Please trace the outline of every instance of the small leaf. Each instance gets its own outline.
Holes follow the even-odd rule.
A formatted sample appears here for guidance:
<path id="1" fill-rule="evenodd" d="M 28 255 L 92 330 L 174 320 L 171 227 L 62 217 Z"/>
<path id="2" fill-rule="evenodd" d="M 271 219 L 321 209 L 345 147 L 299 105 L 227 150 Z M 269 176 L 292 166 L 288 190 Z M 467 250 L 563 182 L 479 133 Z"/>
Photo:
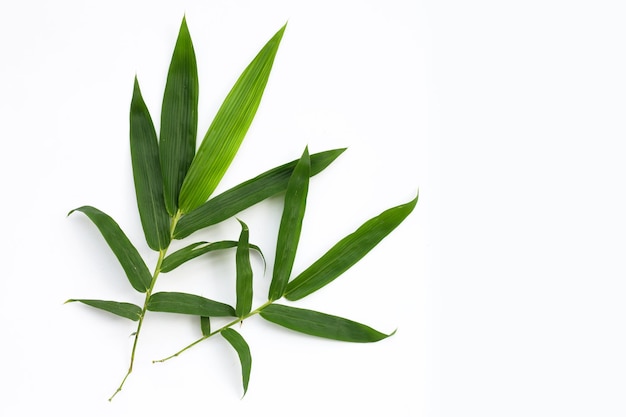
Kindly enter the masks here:
<path id="1" fill-rule="evenodd" d="M 185 178 L 180 192 L 179 205 L 181 212 L 187 213 L 201 205 L 208 199 L 215 189 L 233 160 L 255 115 L 268 79 L 278 47 L 282 38 L 285 27 L 284 25 L 268 42 L 244 71 L 224 101 L 217 113 L 202 142 Z"/>
<path id="2" fill-rule="evenodd" d="M 202 334 L 206 337 L 210 336 L 211 332 L 210 318 L 206 316 L 201 316 L 200 318 L 200 322 Z"/>
<path id="3" fill-rule="evenodd" d="M 380 332 L 368 326 L 343 318 L 315 311 L 274 304 L 271 304 L 263 309 L 259 314 L 265 319 L 269 321 L 292 330 L 311 335 L 340 341 L 366 343 L 367 342 L 375 342 L 391 336 L 393 333 L 388 335 Z"/>
<path id="4" fill-rule="evenodd" d="M 192 42 L 185 18 L 183 18 L 169 68 L 162 106 L 160 136 L 160 161 L 163 173 L 165 200 L 168 212 L 173 216 L 177 212 L 178 200 L 181 186 L 195 154 L 198 116 L 198 101 L 199 89 L 196 58 Z"/>
<path id="5" fill-rule="evenodd" d="M 75 211 L 79 211 L 87 215 L 90 219 L 98 228 L 109 246 L 118 259 L 126 274 L 133 288 L 140 292 L 146 292 L 152 282 L 152 277 L 145 263 L 139 254 L 137 250 L 132 244 L 116 222 L 110 216 L 91 206 L 84 206 L 70 211 L 69 215 Z"/>
<path id="6" fill-rule="evenodd" d="M 219 333 L 228 341 L 238 354 L 242 370 L 242 380 L 244 395 L 246 394 L 248 387 L 250 377 L 252 360 L 250 350 L 248 345 L 244 338 L 236 331 L 230 328 L 226 328 Z"/>
<path id="7" fill-rule="evenodd" d="M 288 300 L 298 300 L 327 285 L 360 260 L 402 222 L 412 211 L 417 203 L 418 196 L 410 202 L 387 210 L 366 222 L 354 232 L 341 240 L 319 259 L 288 284 L 285 296 Z"/>
<path id="8" fill-rule="evenodd" d="M 237 297 L 236 306 L 236 316 L 242 318 L 251 311 L 253 292 L 252 282 L 253 276 L 249 256 L 249 230 L 247 225 L 239 219 L 242 229 L 239 239 L 236 254 L 236 293 Z"/>
<path id="9" fill-rule="evenodd" d="M 284 207 L 278 234 L 275 263 L 268 297 L 271 301 L 279 299 L 283 296 L 291 273 L 299 241 L 305 210 L 309 184 L 310 168 L 310 159 L 307 147 L 295 168 L 288 184 L 284 202 Z"/>
<path id="10" fill-rule="evenodd" d="M 82 299 L 71 299 L 66 301 L 66 303 L 73 302 L 79 302 L 114 314 L 131 320 L 136 321 L 141 317 L 142 309 L 138 306 L 130 303 L 122 302 L 100 300 Z"/>
<path id="11" fill-rule="evenodd" d="M 264 172 L 258 176 L 238 185 L 211 199 L 196 209 L 183 216 L 177 224 L 174 234 L 174 239 L 182 239 L 199 230 L 230 218 L 240 212 L 268 198 L 286 190 L 291 175 L 298 161 L 296 160 Z M 346 148 L 317 153 L 310 156 L 311 164 L 310 176 L 314 176 L 329 166 Z"/>
<path id="12" fill-rule="evenodd" d="M 171 292 L 160 292 L 152 294 L 148 302 L 147 309 L 151 311 L 165 312 L 214 317 L 235 316 L 235 312 L 233 308 L 226 304 L 208 299 L 197 295 L 185 293 Z"/>
<path id="13" fill-rule="evenodd" d="M 153 123 L 146 105 L 142 97 L 137 78 L 135 78 L 133 94 L 130 111 L 130 143 L 134 182 L 138 207 L 142 225 L 148 246 L 152 249 L 157 251 L 168 247 L 170 240 L 170 221 L 164 202 L 162 177 L 159 159 L 159 151 L 157 138 Z"/>
<path id="14" fill-rule="evenodd" d="M 160 272 L 165 273 L 169 272 L 186 262 L 197 257 L 210 252 L 237 247 L 238 243 L 237 241 L 219 241 L 210 243 L 206 242 L 197 242 L 189 245 L 167 256 L 163 261 Z M 250 244 L 249 247 L 259 253 L 265 262 L 264 257 L 260 249 L 257 245 Z"/>

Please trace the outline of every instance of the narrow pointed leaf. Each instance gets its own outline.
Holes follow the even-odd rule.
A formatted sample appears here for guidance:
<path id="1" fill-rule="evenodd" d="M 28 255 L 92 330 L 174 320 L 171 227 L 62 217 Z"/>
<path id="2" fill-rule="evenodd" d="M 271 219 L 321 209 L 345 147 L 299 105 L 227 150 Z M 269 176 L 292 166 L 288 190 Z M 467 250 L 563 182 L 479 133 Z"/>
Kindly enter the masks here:
<path id="1" fill-rule="evenodd" d="M 235 316 L 235 310 L 229 305 L 192 294 L 175 292 L 159 292 L 152 295 L 149 299 L 147 309 L 151 311 L 165 312 L 213 317 Z"/>
<path id="2" fill-rule="evenodd" d="M 233 159 L 255 115 L 268 79 L 285 27 L 282 27 L 268 42 L 244 71 L 224 101 L 217 113 L 203 140 L 184 180 L 180 194 L 179 203 L 180 209 L 183 213 L 187 213 L 203 204 L 214 191 Z"/>
<path id="3" fill-rule="evenodd" d="M 238 354 L 242 370 L 242 380 L 244 395 L 246 394 L 248 387 L 250 377 L 252 360 L 250 350 L 248 345 L 244 338 L 236 331 L 230 328 L 226 328 L 219 333 L 228 341 Z"/>
<path id="4" fill-rule="evenodd" d="M 367 342 L 376 342 L 392 335 L 393 333 L 388 335 L 380 332 L 366 325 L 347 319 L 311 310 L 303 309 L 277 304 L 271 304 L 263 309 L 259 314 L 266 320 L 295 331 L 324 338 L 342 341 L 366 343 Z"/>
<path id="5" fill-rule="evenodd" d="M 284 202 L 284 207 L 278 234 L 275 263 L 268 298 L 273 301 L 283 297 L 292 269 L 299 241 L 308 192 L 310 171 L 310 158 L 307 148 L 304 152 L 295 168 L 287 186 Z"/>
<path id="6" fill-rule="evenodd" d="M 170 240 L 170 220 L 165 207 L 157 137 L 152 120 L 146 105 L 142 97 L 137 78 L 135 78 L 133 94 L 130 111 L 130 143 L 134 182 L 138 207 L 142 225 L 147 243 L 150 248 L 157 251 L 168 247 Z"/>
<path id="7" fill-rule="evenodd" d="M 207 316 L 201 316 L 200 319 L 200 324 L 203 337 L 204 336 L 210 336 L 211 332 L 210 318 Z"/>
<path id="8" fill-rule="evenodd" d="M 404 220 L 412 211 L 417 203 L 418 197 L 407 203 L 387 210 L 366 222 L 354 232 L 341 240 L 319 259 L 288 284 L 285 296 L 288 300 L 298 300 L 323 287 L 335 279 L 361 259 Z"/>
<path id="9" fill-rule="evenodd" d="M 88 216 L 93 223 L 97 226 L 105 240 L 119 261 L 126 274 L 129 281 L 133 287 L 140 292 L 146 292 L 151 283 L 152 277 L 145 263 L 135 248 L 116 222 L 109 216 L 103 212 L 91 206 L 85 206 L 72 210 L 68 215 L 78 210 Z"/>
<path id="10" fill-rule="evenodd" d="M 237 297 L 236 306 L 236 316 L 242 318 L 251 311 L 253 293 L 252 280 L 253 279 L 249 256 L 249 230 L 247 225 L 240 220 L 242 229 L 237 246 L 236 257 L 236 293 Z"/>
<path id="11" fill-rule="evenodd" d="M 165 273 L 169 272 L 186 262 L 197 257 L 210 252 L 237 247 L 238 243 L 237 241 L 220 241 L 216 242 L 197 242 L 187 246 L 167 256 L 163 261 L 160 272 Z M 265 259 L 260 248 L 256 245 L 250 244 L 249 247 L 259 253 L 265 262 Z"/>
<path id="12" fill-rule="evenodd" d="M 176 214 L 180 190 L 183 181 L 195 154 L 198 116 L 198 99 L 199 89 L 196 58 L 192 42 L 185 17 L 182 22 L 170 65 L 163 100 L 161 118 L 160 141 L 160 161 L 163 173 L 165 200 L 168 212 L 172 215 Z"/>
<path id="13" fill-rule="evenodd" d="M 286 190 L 289 180 L 298 160 L 291 162 L 267 171 L 254 178 L 240 184 L 211 199 L 196 209 L 182 217 L 175 228 L 174 239 L 182 239 L 199 230 L 230 218 L 240 212 L 266 199 Z M 310 156 L 311 166 L 310 175 L 314 176 L 322 171 L 332 163 L 346 148 L 317 153 Z"/>
<path id="14" fill-rule="evenodd" d="M 79 302 L 108 312 L 135 321 L 139 320 L 142 310 L 139 306 L 130 303 L 122 302 L 100 300 L 84 299 L 71 299 L 65 302 L 67 303 L 72 302 Z"/>

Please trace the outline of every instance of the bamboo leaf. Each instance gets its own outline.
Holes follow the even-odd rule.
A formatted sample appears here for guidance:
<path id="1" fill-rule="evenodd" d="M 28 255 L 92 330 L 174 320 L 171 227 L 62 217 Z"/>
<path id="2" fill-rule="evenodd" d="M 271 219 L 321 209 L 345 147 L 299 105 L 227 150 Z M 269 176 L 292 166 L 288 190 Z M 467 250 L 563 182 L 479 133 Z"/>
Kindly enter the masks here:
<path id="1" fill-rule="evenodd" d="M 147 309 L 151 311 L 165 312 L 213 317 L 235 316 L 235 310 L 229 305 L 192 294 L 175 292 L 160 292 L 152 294 L 148 302 Z"/>
<path id="2" fill-rule="evenodd" d="M 230 328 L 226 328 L 219 333 L 228 341 L 238 354 L 242 370 L 242 380 L 244 395 L 246 394 L 248 387 L 250 377 L 252 360 L 250 350 L 248 345 L 244 338 L 236 331 Z"/>
<path id="3" fill-rule="evenodd" d="M 247 225 L 239 219 L 242 229 L 239 239 L 236 254 L 236 293 L 237 297 L 236 306 L 236 316 L 242 318 L 251 311 L 253 293 L 252 280 L 253 276 L 249 256 L 249 230 Z"/>
<path id="4" fill-rule="evenodd" d="M 388 335 L 380 332 L 366 325 L 347 319 L 311 310 L 302 309 L 283 305 L 271 304 L 263 309 L 259 314 L 266 320 L 295 331 L 315 336 L 341 341 L 365 343 L 378 341 L 393 335 L 393 333 Z"/>
<path id="5" fill-rule="evenodd" d="M 210 318 L 207 316 L 201 316 L 200 319 L 200 323 L 201 327 L 202 335 L 207 337 L 210 336 L 211 332 Z"/>
<path id="6" fill-rule="evenodd" d="M 305 210 L 309 184 L 310 168 L 310 159 L 307 147 L 297 164 L 289 181 L 285 196 L 283 212 L 279 229 L 276 250 L 276 255 L 272 279 L 268 296 L 271 301 L 276 300 L 282 297 L 286 289 L 289 278 L 291 274 L 300 236 Z"/>
<path id="7" fill-rule="evenodd" d="M 71 299 L 66 301 L 66 303 L 75 302 L 79 302 L 114 314 L 137 322 L 141 317 L 142 309 L 138 306 L 130 303 L 122 302 L 100 300 L 84 299 Z"/>
<path id="8" fill-rule="evenodd" d="M 152 249 L 157 251 L 168 247 L 170 240 L 170 221 L 165 206 L 157 137 L 152 120 L 147 107 L 142 97 L 138 81 L 135 77 L 133 94 L 130 111 L 130 143 L 134 182 L 138 207 L 142 225 L 148 246 Z"/>
<path id="9" fill-rule="evenodd" d="M 183 216 L 178 223 L 174 232 L 174 239 L 182 239 L 199 230 L 230 218 L 240 212 L 268 198 L 286 190 L 289 180 L 298 160 L 295 160 L 267 171 L 254 178 L 240 184 L 211 199 L 196 209 Z M 310 156 L 311 166 L 310 176 L 314 176 L 322 171 L 332 163 L 346 148 L 317 153 Z"/>
<path id="10" fill-rule="evenodd" d="M 220 241 L 216 242 L 197 242 L 189 245 L 167 256 L 163 261 L 160 272 L 165 273 L 169 272 L 186 262 L 197 257 L 210 252 L 237 247 L 238 243 L 237 241 Z M 261 250 L 257 245 L 250 244 L 249 247 L 259 253 L 265 263 L 265 259 Z"/>
<path id="11" fill-rule="evenodd" d="M 97 226 L 105 240 L 119 261 L 126 274 L 129 281 L 133 287 L 140 292 L 146 292 L 151 283 L 152 277 L 146 265 L 136 249 L 132 244 L 116 222 L 110 216 L 91 206 L 84 206 L 70 211 L 69 215 L 78 210 L 88 216 L 93 223 Z"/>
<path id="12" fill-rule="evenodd" d="M 169 68 L 162 106 L 160 136 L 160 161 L 163 173 L 165 201 L 169 213 L 173 216 L 177 212 L 178 200 L 181 186 L 195 154 L 198 116 L 198 101 L 199 89 L 196 58 L 191 38 L 185 18 L 183 18 Z"/>
<path id="13" fill-rule="evenodd" d="M 285 26 L 283 26 L 268 42 L 244 71 L 222 104 L 206 134 L 191 165 L 182 185 L 179 200 L 179 208 L 183 213 L 187 213 L 204 203 L 214 191 L 233 159 L 253 119 L 262 97 Z"/>
<path id="14" fill-rule="evenodd" d="M 335 279 L 361 259 L 404 220 L 412 211 L 417 203 L 418 197 L 407 203 L 387 210 L 366 222 L 354 232 L 341 240 L 319 259 L 288 284 L 285 296 L 288 300 L 298 300 L 323 287 Z"/>

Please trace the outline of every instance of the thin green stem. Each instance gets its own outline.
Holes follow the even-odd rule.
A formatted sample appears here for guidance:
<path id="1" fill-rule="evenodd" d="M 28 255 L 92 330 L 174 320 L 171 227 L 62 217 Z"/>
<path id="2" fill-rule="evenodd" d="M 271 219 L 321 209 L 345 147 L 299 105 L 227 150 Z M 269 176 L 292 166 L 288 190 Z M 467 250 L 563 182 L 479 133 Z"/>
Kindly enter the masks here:
<path id="1" fill-rule="evenodd" d="M 138 322 L 137 329 L 134 335 L 134 340 L 130 358 L 130 362 L 128 370 L 117 389 L 109 399 L 110 402 L 122 389 L 124 384 L 131 373 L 132 373 L 136 350 L 140 333 L 147 309 L 150 297 L 152 293 L 158 277 L 161 271 L 161 267 L 169 248 L 169 246 L 159 251 L 159 255 L 152 278 L 150 285 L 146 292 L 143 307 Z M 170 236 L 173 236 L 176 225 L 182 214 L 179 210 L 173 217 L 170 226 Z"/>
<path id="2" fill-rule="evenodd" d="M 246 319 L 261 312 L 264 308 L 268 306 L 275 301 L 271 300 L 265 303 L 242 317 L 234 320 L 228 323 L 217 330 L 214 331 L 209 334 L 198 339 L 183 348 L 177 352 L 165 358 L 157 360 L 153 360 L 153 363 L 161 363 L 178 356 L 187 350 L 198 344 L 203 341 L 219 333 L 224 330 L 244 321 Z"/>

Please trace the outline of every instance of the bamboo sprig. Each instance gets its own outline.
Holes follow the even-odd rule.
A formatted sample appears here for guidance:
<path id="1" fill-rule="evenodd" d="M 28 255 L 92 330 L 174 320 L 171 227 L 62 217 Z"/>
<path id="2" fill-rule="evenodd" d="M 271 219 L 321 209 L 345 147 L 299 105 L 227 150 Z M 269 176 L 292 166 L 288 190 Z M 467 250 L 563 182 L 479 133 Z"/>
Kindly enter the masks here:
<path id="1" fill-rule="evenodd" d="M 219 333 L 233 347 L 240 359 L 244 396 L 247 391 L 250 378 L 252 359 L 249 343 L 232 327 L 255 315 L 275 324 L 299 332 L 319 337 L 350 342 L 375 342 L 392 336 L 346 318 L 276 303 L 282 299 L 296 301 L 326 286 L 344 273 L 375 247 L 413 211 L 419 197 L 384 211 L 335 244 L 319 259 L 297 275 L 293 271 L 307 202 L 310 178 L 325 170 L 345 149 L 337 149 L 310 154 L 307 146 L 300 158 L 268 170 L 218 195 L 213 194 L 240 147 L 260 104 L 286 25 L 279 29 L 261 49 L 237 80 L 215 116 L 196 152 L 199 87 L 195 53 L 187 23 L 183 18 L 170 65 L 163 100 L 160 131 L 158 135 L 135 76 L 130 109 L 130 147 L 137 206 L 147 246 L 159 254 L 152 274 L 136 248 L 113 218 L 93 206 L 83 206 L 70 211 L 83 213 L 94 223 L 118 260 L 133 290 L 144 294 L 142 307 L 128 302 L 80 298 L 71 299 L 66 302 L 78 302 L 137 322 L 127 371 L 109 401 L 121 392 L 133 369 L 140 335 L 148 311 L 193 315 L 199 317 L 202 336 L 173 354 L 152 362 L 166 362 Z M 262 253 L 261 248 L 250 242 L 250 230 L 244 220 L 238 219 L 242 230 L 237 241 L 194 242 L 170 254 L 171 241 L 185 238 L 200 230 L 230 219 L 242 211 L 270 197 L 283 194 L 284 198 L 271 281 L 266 302 L 253 309 L 253 273 L 250 263 L 250 251 Z M 178 292 L 154 292 L 160 274 L 169 273 L 181 265 L 203 255 L 235 247 L 236 283 L 236 306 L 193 294 Z M 211 330 L 212 317 L 231 317 L 230 321 L 216 330 Z"/>

